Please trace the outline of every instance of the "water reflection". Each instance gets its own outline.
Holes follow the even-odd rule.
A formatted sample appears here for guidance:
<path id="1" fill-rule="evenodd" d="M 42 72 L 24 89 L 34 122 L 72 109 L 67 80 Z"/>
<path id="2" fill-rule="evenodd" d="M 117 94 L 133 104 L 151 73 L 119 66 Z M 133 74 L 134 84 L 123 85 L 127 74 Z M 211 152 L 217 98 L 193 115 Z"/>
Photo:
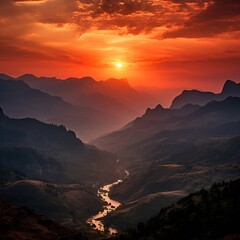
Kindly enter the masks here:
<path id="1" fill-rule="evenodd" d="M 108 184 L 102 187 L 98 190 L 98 196 L 106 203 L 103 207 L 103 211 L 100 211 L 100 212 L 89 219 L 88 219 L 87 223 L 91 225 L 94 229 L 101 231 L 106 231 L 110 233 L 111 235 L 117 233 L 117 229 L 113 228 L 114 227 L 105 228 L 103 222 L 102 224 L 101 218 L 105 217 L 106 215 L 115 210 L 121 205 L 121 203 L 110 198 L 109 195 L 110 189 L 115 185 L 119 184 L 123 182 L 123 180 L 119 180 L 113 183 L 109 184 Z M 129 175 L 129 171 L 125 171 L 126 174 L 125 181 Z"/>

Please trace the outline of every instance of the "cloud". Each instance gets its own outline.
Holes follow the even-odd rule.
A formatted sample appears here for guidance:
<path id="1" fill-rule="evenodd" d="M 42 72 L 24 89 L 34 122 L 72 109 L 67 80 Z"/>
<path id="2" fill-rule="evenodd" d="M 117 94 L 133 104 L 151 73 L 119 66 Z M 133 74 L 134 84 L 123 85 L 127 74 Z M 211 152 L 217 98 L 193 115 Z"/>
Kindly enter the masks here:
<path id="1" fill-rule="evenodd" d="M 13 28 L 16 26 L 24 32 L 31 30 L 35 23 L 50 24 L 54 24 L 60 26 L 67 24 L 72 24 L 78 29 L 79 35 L 96 30 L 113 30 L 118 34 L 123 35 L 132 34 L 134 35 L 143 34 L 158 38 L 195 37 L 203 37 L 214 36 L 220 33 L 239 30 L 240 0 L 0 0 L 0 28 Z"/>
<path id="2" fill-rule="evenodd" d="M 64 24 L 71 24 L 76 26 L 80 34 L 96 30 L 113 30 L 118 34 L 122 35 L 131 34 L 135 35 L 142 34 L 151 34 L 157 38 L 196 37 L 205 37 L 214 36 L 220 33 L 240 30 L 240 0 L 0 0 L 0 29 L 5 28 L 16 31 L 23 34 L 27 31 L 30 32 L 36 23 L 53 24 L 60 26 Z"/>
<path id="3" fill-rule="evenodd" d="M 185 22 L 183 25 L 176 30 L 171 31 L 171 30 L 163 34 L 163 37 L 168 38 L 184 37 L 186 38 L 197 37 L 195 38 L 206 37 L 212 37 L 216 35 L 221 33 L 228 32 L 240 31 L 240 0 L 216 0 L 205 9 Z"/>
<path id="4" fill-rule="evenodd" d="M 7 59 L 15 57 L 25 59 L 38 58 L 42 60 L 49 60 L 71 62 L 89 62 L 94 59 L 97 51 L 102 60 L 106 58 L 106 52 L 110 57 L 113 49 L 117 49 L 114 55 L 123 55 L 131 49 L 136 49 L 136 41 L 139 41 L 139 37 L 156 41 L 166 38 L 175 38 L 179 37 L 190 38 L 195 38 L 213 36 L 221 33 L 240 30 L 239 8 L 240 0 L 123 0 L 0 0 L 0 25 L 1 49 L 2 57 Z M 94 53 L 90 54 L 92 45 L 87 45 L 86 52 L 80 47 L 84 45 L 84 35 L 92 34 L 98 38 L 97 33 L 103 33 L 107 36 L 104 43 L 99 43 L 94 46 Z M 120 44 L 115 45 L 107 39 L 116 39 L 120 36 L 126 36 L 133 39 L 133 45 L 126 47 Z M 169 53 L 165 53 L 162 59 L 167 59 Z M 134 61 L 139 61 L 143 58 L 134 57 Z M 149 51 L 147 49 L 144 54 L 141 54 L 146 56 Z M 3 49 L 10 49 L 8 53 Z M 111 49 L 108 53 L 106 49 Z M 157 55 L 156 62 L 159 59 Z M 97 62 L 102 61 L 97 59 Z"/>
<path id="5" fill-rule="evenodd" d="M 206 0 L 163 0 L 99 0 L 95 1 L 87 0 L 79 0 L 79 9 L 75 12 L 74 16 L 75 23 L 79 26 L 79 30 L 83 32 L 88 31 L 91 29 L 105 30 L 109 29 L 114 30 L 120 34 L 147 34 L 150 32 L 159 28 L 167 28 L 177 26 L 189 18 L 189 15 L 198 13 L 206 7 L 206 4 L 210 1 Z"/>

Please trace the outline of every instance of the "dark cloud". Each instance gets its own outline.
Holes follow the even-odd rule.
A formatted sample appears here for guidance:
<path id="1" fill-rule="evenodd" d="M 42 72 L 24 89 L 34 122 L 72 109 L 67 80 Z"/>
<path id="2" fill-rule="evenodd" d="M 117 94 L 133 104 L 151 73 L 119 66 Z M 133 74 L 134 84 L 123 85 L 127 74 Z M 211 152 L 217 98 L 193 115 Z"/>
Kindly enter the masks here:
<path id="1" fill-rule="evenodd" d="M 47 47 L 45 41 L 52 41 L 53 37 L 51 36 L 41 36 L 48 33 L 43 32 L 49 28 L 43 24 L 54 24 L 54 27 L 61 26 L 65 24 L 71 23 L 73 14 L 78 8 L 78 3 L 74 0 L 24 0 L 0 0 L 0 46 L 1 58 L 8 60 L 12 58 L 21 59 L 27 61 L 30 59 L 49 60 L 55 61 L 64 59 L 67 62 L 73 62 L 76 60 L 71 58 L 63 49 L 57 50 L 53 47 Z"/>
<path id="2" fill-rule="evenodd" d="M 99 0 L 95 1 L 87 0 L 79 0 L 79 10 L 75 14 L 75 21 L 79 28 L 83 32 L 92 28 L 102 30 L 112 29 L 117 31 L 121 34 L 133 34 L 148 33 L 153 30 L 160 27 L 172 27 L 181 24 L 185 21 L 189 14 L 197 13 L 203 9 L 208 0 L 187 0 L 183 1 L 175 0 L 133 0 Z"/>
<path id="3" fill-rule="evenodd" d="M 14 2 L 43 2 L 46 0 L 11 0 Z"/>
<path id="4" fill-rule="evenodd" d="M 162 7 L 158 5 L 154 5 L 154 1 L 152 0 L 148 1 L 136 0 L 110 0 L 102 0 L 97 6 L 97 11 L 96 9 L 95 14 L 99 14 L 106 13 L 111 15 L 114 14 L 127 15 L 132 14 L 138 12 L 148 12 L 153 13 L 151 12 L 157 11 Z"/>
<path id="5" fill-rule="evenodd" d="M 195 16 L 191 17 L 189 20 L 184 23 L 182 27 L 176 30 L 167 32 L 162 36 L 166 38 L 185 37 L 210 37 L 226 32 L 240 31 L 240 0 L 215 0 L 210 6 Z"/>
<path id="6" fill-rule="evenodd" d="M 206 37 L 215 35 L 221 33 L 240 30 L 240 0 L 0 0 L 0 30 L 2 34 L 7 36 L 15 34 L 15 38 L 21 37 L 21 35 L 34 31 L 35 24 L 41 23 L 46 24 L 53 24 L 61 26 L 67 23 L 72 24 L 76 26 L 80 34 L 97 29 L 98 30 L 113 30 L 119 34 L 131 34 L 136 35 L 141 33 L 146 34 L 153 33 L 150 35 L 159 38 L 194 37 Z"/>

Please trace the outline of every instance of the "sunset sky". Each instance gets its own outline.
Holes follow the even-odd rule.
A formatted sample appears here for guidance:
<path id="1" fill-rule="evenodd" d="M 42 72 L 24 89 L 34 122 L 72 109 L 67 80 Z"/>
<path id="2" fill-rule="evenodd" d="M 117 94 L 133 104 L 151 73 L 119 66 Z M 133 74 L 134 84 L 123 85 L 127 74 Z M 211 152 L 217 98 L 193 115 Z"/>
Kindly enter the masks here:
<path id="1" fill-rule="evenodd" d="M 91 76 L 100 81 L 111 77 L 120 78 L 127 78 L 132 86 L 143 85 L 152 87 L 167 88 L 191 87 L 218 91 L 226 79 L 231 79 L 240 82 L 240 0 L 234 0 L 0 0 L 0 62 L 0 71 L 14 76 L 18 76 L 27 72 L 40 76 L 55 76 L 61 78 Z"/>

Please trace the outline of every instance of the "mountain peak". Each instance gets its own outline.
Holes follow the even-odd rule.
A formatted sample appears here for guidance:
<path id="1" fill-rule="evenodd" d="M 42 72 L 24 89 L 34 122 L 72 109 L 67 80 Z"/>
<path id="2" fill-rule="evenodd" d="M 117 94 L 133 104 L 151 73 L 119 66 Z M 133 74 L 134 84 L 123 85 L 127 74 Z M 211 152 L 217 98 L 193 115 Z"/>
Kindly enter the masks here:
<path id="1" fill-rule="evenodd" d="M 159 113 L 165 110 L 159 103 L 155 108 L 151 109 L 152 108 L 147 108 L 145 114 L 143 115 L 155 114 Z"/>
<path id="2" fill-rule="evenodd" d="M 130 87 L 127 79 L 126 78 L 118 79 L 112 78 L 110 78 L 105 81 L 103 82 L 108 84 L 112 84 L 116 85 L 116 84 L 124 86 L 122 85 L 124 85 L 128 87 Z"/>
<path id="3" fill-rule="evenodd" d="M 82 82 L 88 83 L 92 83 L 96 81 L 91 77 L 89 76 L 85 76 L 87 77 L 77 78 L 71 77 L 64 80 L 66 81 L 70 81 L 75 82 L 75 81 L 83 83 Z"/>
<path id="4" fill-rule="evenodd" d="M 160 111 L 158 110 L 163 110 L 165 109 L 161 106 L 163 105 L 158 104 L 155 108 L 155 110 Z"/>
<path id="5" fill-rule="evenodd" d="M 24 74 L 20 76 L 16 79 L 25 80 L 34 80 L 38 78 L 35 76 L 36 75 L 31 74 Z"/>
<path id="6" fill-rule="evenodd" d="M 14 78 L 6 74 L 2 73 L 0 73 L 0 79 L 7 80 L 11 80 Z"/>
<path id="7" fill-rule="evenodd" d="M 235 94 L 233 95 L 238 94 L 240 93 L 240 84 L 238 84 L 235 82 L 231 80 L 227 80 L 224 85 L 221 93 L 224 94 L 232 94 L 230 95 Z"/>

